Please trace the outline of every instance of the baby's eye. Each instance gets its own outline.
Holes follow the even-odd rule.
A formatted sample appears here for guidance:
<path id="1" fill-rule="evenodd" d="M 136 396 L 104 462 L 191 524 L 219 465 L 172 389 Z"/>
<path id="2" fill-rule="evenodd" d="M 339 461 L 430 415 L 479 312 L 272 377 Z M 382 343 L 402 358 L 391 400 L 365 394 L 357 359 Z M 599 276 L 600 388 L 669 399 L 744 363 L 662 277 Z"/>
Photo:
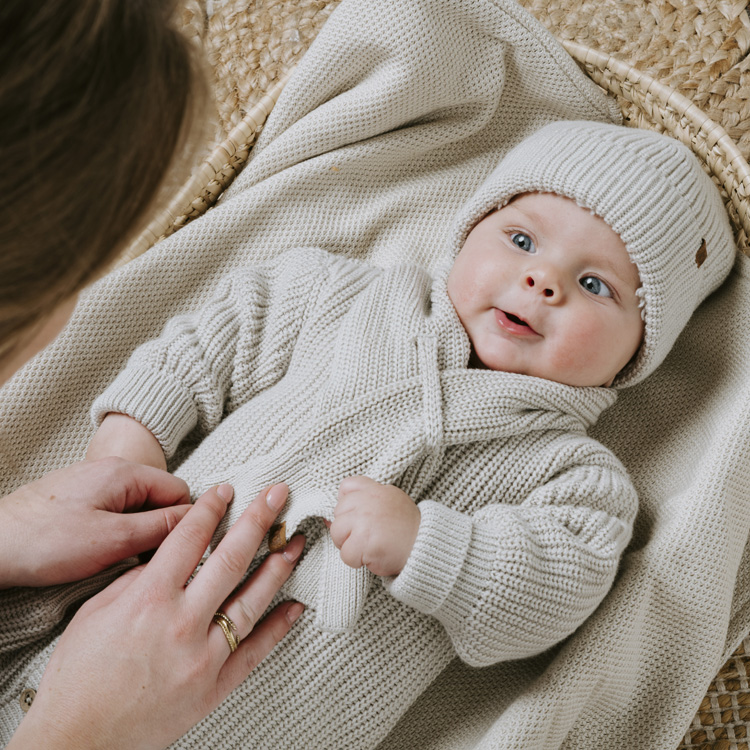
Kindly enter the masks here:
<path id="1" fill-rule="evenodd" d="M 594 276 L 587 276 L 580 279 L 581 286 L 587 291 L 597 296 L 612 297 L 612 293 L 609 287 L 600 279 Z"/>
<path id="2" fill-rule="evenodd" d="M 513 243 L 526 252 L 535 253 L 536 249 L 533 241 L 527 234 L 520 232 L 514 232 L 510 234 L 510 238 Z"/>

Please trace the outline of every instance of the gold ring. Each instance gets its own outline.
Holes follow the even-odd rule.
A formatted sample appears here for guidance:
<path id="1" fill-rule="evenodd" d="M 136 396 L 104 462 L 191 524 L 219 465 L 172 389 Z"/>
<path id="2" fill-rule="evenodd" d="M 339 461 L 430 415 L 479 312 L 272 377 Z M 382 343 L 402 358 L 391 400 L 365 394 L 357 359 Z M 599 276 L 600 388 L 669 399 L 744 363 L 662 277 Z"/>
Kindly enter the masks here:
<path id="1" fill-rule="evenodd" d="M 240 640 L 237 635 L 237 629 L 235 623 L 226 615 L 222 611 L 217 611 L 212 618 L 215 623 L 220 626 L 225 636 L 230 649 L 230 653 L 234 653 L 240 644 Z"/>

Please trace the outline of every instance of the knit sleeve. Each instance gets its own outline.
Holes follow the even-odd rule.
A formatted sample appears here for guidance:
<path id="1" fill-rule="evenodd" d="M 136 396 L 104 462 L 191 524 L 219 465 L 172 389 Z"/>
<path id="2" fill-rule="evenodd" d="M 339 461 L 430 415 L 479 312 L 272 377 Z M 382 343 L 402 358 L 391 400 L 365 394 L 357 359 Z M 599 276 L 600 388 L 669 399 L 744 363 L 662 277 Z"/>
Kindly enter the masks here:
<path id="1" fill-rule="evenodd" d="M 592 463 L 577 463 L 566 468 L 516 502 L 494 502 L 473 513 L 462 512 L 430 499 L 420 503 L 421 522 L 415 546 L 401 574 L 385 583 L 392 595 L 407 604 L 438 619 L 444 626 L 459 657 L 474 667 L 539 654 L 571 634 L 591 615 L 607 593 L 615 577 L 623 551 L 630 539 L 637 506 L 636 492 L 619 460 L 592 440 Z"/>
<path id="2" fill-rule="evenodd" d="M 203 434 L 210 433 L 224 416 L 279 380 L 287 369 L 295 342 L 303 325 L 306 312 L 326 279 L 328 254 L 318 250 L 300 249 L 287 252 L 271 262 L 241 269 L 223 282 L 210 302 L 200 312 L 178 316 L 169 321 L 160 337 L 141 346 L 132 355 L 126 367 L 92 406 L 92 420 L 97 427 L 108 412 L 127 413 L 148 428 L 160 442 L 168 459 L 173 455 L 182 439 L 197 425 Z"/>

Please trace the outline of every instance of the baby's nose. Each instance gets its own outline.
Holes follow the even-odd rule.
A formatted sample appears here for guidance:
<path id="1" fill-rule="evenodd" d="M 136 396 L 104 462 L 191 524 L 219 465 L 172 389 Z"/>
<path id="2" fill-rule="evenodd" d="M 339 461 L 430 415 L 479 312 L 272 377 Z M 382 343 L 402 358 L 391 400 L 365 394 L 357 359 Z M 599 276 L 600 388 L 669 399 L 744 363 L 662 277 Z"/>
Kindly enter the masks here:
<path id="1" fill-rule="evenodd" d="M 538 271 L 534 272 L 526 272 L 524 282 L 527 288 L 537 291 L 549 302 L 556 302 L 561 298 L 562 294 L 561 286 L 555 274 L 551 272 Z"/>

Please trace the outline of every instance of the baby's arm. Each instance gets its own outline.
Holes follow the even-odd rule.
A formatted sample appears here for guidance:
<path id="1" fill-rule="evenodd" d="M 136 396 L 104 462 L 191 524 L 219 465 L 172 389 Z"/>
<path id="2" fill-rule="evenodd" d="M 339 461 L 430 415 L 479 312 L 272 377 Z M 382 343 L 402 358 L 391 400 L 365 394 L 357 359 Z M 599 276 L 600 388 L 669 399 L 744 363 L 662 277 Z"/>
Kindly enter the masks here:
<path id="1" fill-rule="evenodd" d="M 156 438 L 167 460 L 171 458 L 181 441 L 197 427 L 202 437 L 210 433 L 226 415 L 278 381 L 285 373 L 308 310 L 326 281 L 331 256 L 319 250 L 307 249 L 288 252 L 267 263 L 236 271 L 220 285 L 211 301 L 202 310 L 170 319 L 159 338 L 144 344 L 135 351 L 126 367 L 93 405 L 92 418 L 97 428 L 112 413 L 132 416 Z M 107 439 L 96 437 L 96 456 L 113 449 L 130 451 L 129 440 L 136 428 L 118 419 L 116 424 L 123 432 L 107 429 Z M 148 447 L 148 435 L 136 436 L 138 453 L 145 451 L 149 460 L 158 458 L 156 451 Z"/>
<path id="2" fill-rule="evenodd" d="M 158 440 L 147 428 L 128 415 L 110 412 L 106 415 L 90 443 L 86 455 L 86 460 L 94 460 L 111 456 L 115 456 L 134 462 L 166 470 L 166 461 L 164 452 Z"/>
<path id="3" fill-rule="evenodd" d="M 638 496 L 621 464 L 609 451 L 591 440 L 567 451 L 572 460 L 549 475 L 549 479 L 514 503 L 493 501 L 473 513 L 462 512 L 429 499 L 418 504 L 421 516 L 417 538 L 406 564 L 395 578 L 383 580 L 386 587 L 396 599 L 441 621 L 459 657 L 474 667 L 540 654 L 573 633 L 594 612 L 611 587 L 624 549 L 630 539 Z M 454 485 L 456 492 L 474 498 L 479 490 L 476 484 Z"/>

